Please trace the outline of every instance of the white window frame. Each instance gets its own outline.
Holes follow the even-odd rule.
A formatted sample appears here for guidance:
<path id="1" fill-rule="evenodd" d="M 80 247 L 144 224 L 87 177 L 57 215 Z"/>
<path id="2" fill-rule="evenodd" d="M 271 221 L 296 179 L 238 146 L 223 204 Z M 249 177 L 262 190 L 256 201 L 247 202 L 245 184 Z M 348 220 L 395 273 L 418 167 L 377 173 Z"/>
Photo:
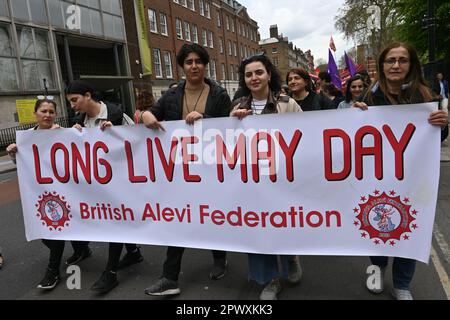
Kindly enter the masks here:
<path id="1" fill-rule="evenodd" d="M 163 78 L 163 74 L 161 57 L 160 50 L 158 49 L 153 49 L 153 62 L 155 74 L 155 76 L 158 80 L 159 79 Z M 159 66 L 159 70 L 158 68 Z"/>
<path id="2" fill-rule="evenodd" d="M 166 14 L 161 12 L 160 15 L 160 22 L 161 34 L 167 36 L 168 36 L 168 31 L 167 18 Z"/>
<path id="3" fill-rule="evenodd" d="M 187 0 L 188 8 L 193 11 L 195 11 L 195 0 Z"/>
<path id="4" fill-rule="evenodd" d="M 207 31 L 208 30 L 204 29 L 202 31 L 202 45 L 205 47 L 209 46 L 208 45 Z"/>
<path id="5" fill-rule="evenodd" d="M 205 1 L 205 17 L 209 19 L 211 19 L 211 12 L 210 3 L 207 1 Z"/>
<path id="6" fill-rule="evenodd" d="M 176 18 L 176 33 L 177 39 L 182 40 L 183 40 L 183 28 L 182 24 L 183 24 L 182 20 L 178 18 Z"/>
<path id="7" fill-rule="evenodd" d="M 185 21 L 184 22 L 184 30 L 185 40 L 190 42 L 191 40 L 191 35 L 190 26 L 189 22 Z"/>
<path id="8" fill-rule="evenodd" d="M 166 74 L 166 78 L 169 79 L 173 79 L 173 69 L 171 56 L 171 52 L 167 51 L 164 51 L 164 62 Z"/>
<path id="9" fill-rule="evenodd" d="M 194 25 L 192 25 L 192 30 L 193 42 L 197 44 L 199 43 L 198 33 L 198 29 L 197 25 L 192 24 Z"/>
<path id="10" fill-rule="evenodd" d="M 158 33 L 158 27 L 157 14 L 156 10 L 152 9 L 148 9 L 149 21 L 150 32 L 154 33 Z M 154 22 L 152 24 L 152 18 L 154 18 Z M 152 28 L 152 25 L 154 25 L 154 28 Z"/>
<path id="11" fill-rule="evenodd" d="M 214 48 L 214 36 L 212 31 L 208 31 L 208 45 L 210 48 Z"/>
<path id="12" fill-rule="evenodd" d="M 204 0 L 199 0 L 199 13 L 201 16 L 205 16 L 205 5 Z"/>

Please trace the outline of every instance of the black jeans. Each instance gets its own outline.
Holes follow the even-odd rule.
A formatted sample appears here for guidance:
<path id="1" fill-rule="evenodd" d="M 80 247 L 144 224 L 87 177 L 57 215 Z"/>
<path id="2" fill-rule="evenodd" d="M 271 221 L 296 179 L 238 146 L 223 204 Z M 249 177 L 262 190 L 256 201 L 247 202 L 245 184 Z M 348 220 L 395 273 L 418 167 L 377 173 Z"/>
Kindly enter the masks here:
<path id="1" fill-rule="evenodd" d="M 59 270 L 63 253 L 65 246 L 65 240 L 51 240 L 45 239 L 41 241 L 45 244 L 44 245 L 48 247 L 50 251 L 50 254 L 48 268 L 52 270 Z M 79 241 L 71 241 L 75 253 L 80 254 L 83 250 L 87 250 L 89 242 Z"/>
<path id="2" fill-rule="evenodd" d="M 179 247 L 167 247 L 167 256 L 163 268 L 163 276 L 168 279 L 175 281 L 178 281 L 179 274 L 181 269 L 182 258 L 185 248 Z M 212 250 L 214 260 L 226 259 L 226 251 L 218 251 Z"/>
<path id="3" fill-rule="evenodd" d="M 106 271 L 111 271 L 116 272 L 117 270 L 118 265 L 120 261 L 120 258 L 124 244 L 122 243 L 109 243 L 109 253 L 108 260 L 106 268 Z M 134 252 L 138 249 L 136 244 L 125 244 L 126 249 L 128 253 L 130 253 Z"/>

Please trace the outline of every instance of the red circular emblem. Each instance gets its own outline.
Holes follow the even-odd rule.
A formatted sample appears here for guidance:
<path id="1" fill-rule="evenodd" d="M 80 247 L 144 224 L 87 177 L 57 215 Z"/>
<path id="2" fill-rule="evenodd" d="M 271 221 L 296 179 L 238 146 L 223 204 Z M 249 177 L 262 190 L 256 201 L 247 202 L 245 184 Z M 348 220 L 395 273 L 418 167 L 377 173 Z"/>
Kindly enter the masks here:
<path id="1" fill-rule="evenodd" d="M 390 191 L 389 194 L 376 190 L 373 195 L 369 195 L 368 197 L 362 196 L 359 208 L 355 208 L 353 212 L 358 213 L 354 225 L 362 231 L 360 237 L 374 239 L 374 244 L 378 245 L 382 242 L 394 246 L 398 240 L 410 240 L 410 235 L 406 234 L 412 232 L 411 228 L 416 229 L 419 227 L 413 223 L 415 219 L 414 215 L 418 214 L 416 210 L 411 210 L 411 205 L 407 204 L 410 202 L 409 198 L 402 199 L 395 191 Z"/>
<path id="2" fill-rule="evenodd" d="M 65 200 L 66 199 L 55 192 L 52 193 L 46 192 L 40 196 L 37 204 L 36 205 L 38 213 L 37 217 L 41 219 L 43 225 L 48 227 L 52 231 L 62 231 L 62 228 L 69 226 L 68 222 L 69 222 L 72 217 L 70 214 L 70 207 Z"/>

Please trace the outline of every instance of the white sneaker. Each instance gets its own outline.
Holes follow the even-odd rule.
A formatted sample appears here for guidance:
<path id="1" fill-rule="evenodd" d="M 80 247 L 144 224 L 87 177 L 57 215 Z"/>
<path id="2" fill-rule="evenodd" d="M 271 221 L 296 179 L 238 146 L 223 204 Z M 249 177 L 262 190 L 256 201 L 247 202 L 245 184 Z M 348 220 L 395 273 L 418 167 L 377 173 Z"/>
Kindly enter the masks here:
<path id="1" fill-rule="evenodd" d="M 380 268 L 381 273 L 380 275 L 381 277 L 379 287 L 375 287 L 371 285 L 373 280 L 374 275 L 372 274 L 368 274 L 366 281 L 366 288 L 372 293 L 377 294 L 381 294 L 384 290 L 385 286 L 384 285 L 384 281 L 386 268 Z"/>
<path id="2" fill-rule="evenodd" d="M 298 256 L 295 256 L 293 260 L 289 261 L 288 272 L 288 283 L 292 285 L 298 284 L 301 281 L 302 277 L 302 268 L 299 261 Z"/>
<path id="3" fill-rule="evenodd" d="M 393 288 L 391 292 L 392 296 L 397 300 L 413 300 L 413 298 L 410 290 L 406 290 Z"/>
<path id="4" fill-rule="evenodd" d="M 281 292 L 282 288 L 281 284 L 280 279 L 274 279 L 264 288 L 260 295 L 260 300 L 277 300 L 277 295 Z"/>

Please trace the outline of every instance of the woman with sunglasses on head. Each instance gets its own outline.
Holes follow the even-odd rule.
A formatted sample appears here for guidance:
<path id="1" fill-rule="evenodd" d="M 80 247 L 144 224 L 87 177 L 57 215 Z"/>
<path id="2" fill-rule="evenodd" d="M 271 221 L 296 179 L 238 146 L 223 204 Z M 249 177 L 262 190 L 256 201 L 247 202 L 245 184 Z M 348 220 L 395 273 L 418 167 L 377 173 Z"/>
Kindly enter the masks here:
<path id="1" fill-rule="evenodd" d="M 281 79 L 277 71 L 267 56 L 260 54 L 246 59 L 241 63 L 239 70 L 239 84 L 243 91 L 244 96 L 234 108 L 230 115 L 242 119 L 250 115 L 273 114 L 292 112 L 301 112 L 302 110 L 294 100 L 288 96 L 280 95 L 281 87 Z M 259 284 L 265 286 L 260 296 L 260 300 L 276 300 L 278 294 L 282 289 L 281 278 L 286 278 L 289 283 L 296 284 L 300 282 L 302 275 L 302 270 L 297 256 L 283 256 L 260 254 L 248 254 L 249 268 L 249 279 L 255 281 Z M 278 264 L 278 257 L 281 261 L 281 271 Z"/>
<path id="2" fill-rule="evenodd" d="M 357 102 L 363 93 L 367 88 L 366 84 L 362 76 L 357 74 L 349 79 L 347 82 L 346 87 L 346 91 L 345 100 L 341 102 L 338 106 L 338 110 L 339 109 L 351 108 L 355 102 Z"/>
<path id="3" fill-rule="evenodd" d="M 38 289 L 51 290 L 57 285 L 60 280 L 60 273 L 59 271 L 64 250 L 65 244 L 65 240 L 48 240 L 44 239 L 43 242 L 50 250 L 50 254 L 48 266 L 44 278 L 39 283 L 37 287 Z M 45 98 L 37 100 L 34 110 L 34 114 L 38 125 L 28 130 L 49 130 L 61 128 L 55 121 L 57 110 L 57 106 L 55 101 Z M 73 256 L 68 259 L 66 264 L 75 264 L 90 256 L 92 253 L 88 246 L 88 242 L 76 241 L 72 241 L 74 252 Z M 18 149 L 16 144 L 12 144 L 7 147 L 7 152 L 15 163 L 16 155 Z"/>
<path id="4" fill-rule="evenodd" d="M 366 111 L 369 106 L 413 104 L 431 102 L 434 98 L 431 90 L 427 85 L 424 79 L 419 59 L 416 50 L 408 44 L 397 42 L 391 44 L 384 49 L 379 57 L 377 65 L 379 77 L 379 81 L 371 86 L 367 92 L 363 97 L 363 102 L 358 102 L 354 106 Z M 398 300 L 411 300 L 413 299 L 410 289 L 410 284 L 414 275 L 416 264 L 415 260 L 397 257 L 395 257 L 393 263 L 392 271 L 393 275 L 393 285 L 392 295 Z M 431 112 L 428 121 L 431 125 L 439 126 L 442 128 L 441 135 L 443 141 L 448 134 L 448 113 L 441 110 Z M 372 264 L 378 266 L 381 271 L 381 284 L 379 288 L 367 288 L 373 293 L 381 293 L 384 289 L 383 279 L 388 262 L 388 257 L 376 256 L 378 257 L 370 257 Z"/>

